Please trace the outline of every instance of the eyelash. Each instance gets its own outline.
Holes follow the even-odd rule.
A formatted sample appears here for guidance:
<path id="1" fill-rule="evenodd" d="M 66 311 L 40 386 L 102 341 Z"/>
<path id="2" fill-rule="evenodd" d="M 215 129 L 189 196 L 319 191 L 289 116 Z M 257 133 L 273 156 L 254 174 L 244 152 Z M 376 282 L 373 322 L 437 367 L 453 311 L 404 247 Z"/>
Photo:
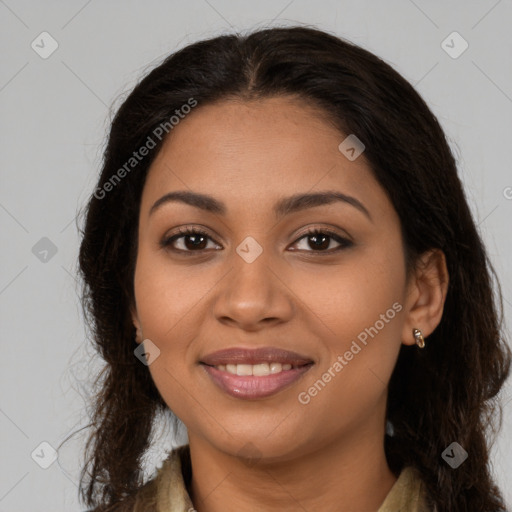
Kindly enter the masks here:
<path id="1" fill-rule="evenodd" d="M 349 247 L 354 243 L 331 230 L 326 228 L 311 228 L 300 236 L 294 243 L 294 244 L 307 237 L 322 234 L 327 236 L 340 244 L 340 246 L 334 249 L 327 251 L 316 251 L 318 250 L 304 251 L 322 255 L 331 255 Z M 160 246 L 165 249 L 190 256 L 204 251 L 207 249 L 201 249 L 196 251 L 176 249 L 171 246 L 173 242 L 188 235 L 201 235 L 217 243 L 210 237 L 208 233 L 200 228 L 180 228 L 177 234 L 165 238 L 160 242 Z"/>

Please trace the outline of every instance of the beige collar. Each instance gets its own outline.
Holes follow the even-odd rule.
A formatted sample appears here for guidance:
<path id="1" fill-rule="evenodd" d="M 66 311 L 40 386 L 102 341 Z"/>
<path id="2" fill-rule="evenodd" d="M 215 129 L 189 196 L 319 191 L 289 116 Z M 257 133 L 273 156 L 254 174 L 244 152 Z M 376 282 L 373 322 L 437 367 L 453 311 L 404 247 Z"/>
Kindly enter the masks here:
<path id="1" fill-rule="evenodd" d="M 190 474 L 190 454 L 188 445 L 184 445 L 171 451 L 168 457 L 163 463 L 156 476 L 142 488 L 135 503 L 134 512 L 146 512 L 150 510 L 157 512 L 194 512 L 193 504 L 187 491 L 183 474 Z M 429 512 L 425 502 L 425 489 L 417 470 L 412 467 L 406 467 L 402 471 L 383 503 L 377 512 Z"/>

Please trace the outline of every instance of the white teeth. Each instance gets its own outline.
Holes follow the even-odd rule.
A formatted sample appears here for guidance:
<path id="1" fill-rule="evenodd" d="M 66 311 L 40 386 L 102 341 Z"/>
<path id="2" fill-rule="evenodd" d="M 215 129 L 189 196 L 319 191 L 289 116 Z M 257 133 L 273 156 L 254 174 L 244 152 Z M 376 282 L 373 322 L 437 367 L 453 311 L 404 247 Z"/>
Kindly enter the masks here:
<path id="1" fill-rule="evenodd" d="M 269 375 L 270 372 L 268 363 L 262 363 L 260 364 L 252 365 L 252 375 L 257 376 L 264 376 Z"/>
<path id="2" fill-rule="evenodd" d="M 282 370 L 282 366 L 281 363 L 276 363 L 272 362 L 274 363 L 270 363 L 270 373 L 273 374 L 278 373 Z"/>
<path id="3" fill-rule="evenodd" d="M 252 365 L 246 364 L 237 364 L 236 367 L 236 374 L 238 375 L 247 376 L 252 375 Z"/>
<path id="4" fill-rule="evenodd" d="M 245 376 L 266 376 L 270 374 L 274 374 L 279 373 L 284 370 L 288 370 L 292 369 L 292 365 L 287 363 L 283 364 L 276 362 L 269 363 L 262 363 L 253 365 L 249 364 L 237 364 L 217 365 L 216 368 L 223 371 L 236 375 Z"/>

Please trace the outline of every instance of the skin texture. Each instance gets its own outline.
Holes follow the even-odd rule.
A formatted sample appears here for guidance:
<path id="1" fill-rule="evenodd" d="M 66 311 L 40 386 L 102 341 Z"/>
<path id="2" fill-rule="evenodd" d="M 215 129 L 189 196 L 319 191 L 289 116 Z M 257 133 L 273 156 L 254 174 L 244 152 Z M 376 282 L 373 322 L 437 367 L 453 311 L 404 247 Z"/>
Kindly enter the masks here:
<path id="1" fill-rule="evenodd" d="M 321 118 L 321 114 L 297 99 L 283 97 L 249 101 L 234 100 L 198 107 L 175 127 L 149 170 L 141 202 L 133 316 L 139 340 L 150 339 L 161 353 L 148 368 L 163 399 L 188 428 L 193 472 L 191 496 L 198 512 L 298 509 L 350 511 L 377 510 L 396 481 L 384 455 L 386 389 L 402 344 L 414 345 L 413 328 L 421 329 L 426 339 L 441 319 L 448 281 L 444 255 L 439 251 L 426 253 L 413 276 L 407 282 L 399 218 L 383 189 L 373 176 L 363 155 L 350 162 L 337 148 L 345 136 Z M 215 386 L 199 362 L 202 356 L 227 347 L 254 347 L 273 346 L 296 351 L 313 359 L 315 365 L 295 383 L 268 398 L 241 400 L 228 395 Z M 357 198 L 369 212 L 371 219 L 352 205 L 340 202 L 309 208 L 278 219 L 273 212 L 274 203 L 285 196 L 328 190 L 338 191 Z M 298 394 L 308 390 L 350 347 L 359 334 L 375 324 L 397 302 L 401 308 L 355 356 L 306 405 L 298 402 Z M 227 214 L 213 214 L 179 202 L 166 203 L 149 215 L 150 207 L 166 193 L 180 190 L 207 193 L 226 204 Z M 159 245 L 161 240 L 177 233 L 176 228 L 189 225 L 207 230 L 210 238 L 190 256 Z M 320 251 L 306 235 L 308 227 L 330 229 L 353 244 L 329 255 L 322 253 L 341 246 L 331 237 Z M 235 249 L 248 235 L 255 239 L 264 251 L 252 264 L 241 258 Z M 194 251 L 190 238 L 174 241 L 175 249 Z"/>

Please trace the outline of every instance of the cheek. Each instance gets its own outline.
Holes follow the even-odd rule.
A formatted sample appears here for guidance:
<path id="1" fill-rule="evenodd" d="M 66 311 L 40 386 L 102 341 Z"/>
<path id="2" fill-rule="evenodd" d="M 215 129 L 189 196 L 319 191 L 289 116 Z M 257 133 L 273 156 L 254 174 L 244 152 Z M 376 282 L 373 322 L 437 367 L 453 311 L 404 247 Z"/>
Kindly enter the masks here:
<path id="1" fill-rule="evenodd" d="M 292 289 L 306 306 L 305 310 L 310 318 L 310 322 L 316 323 L 322 334 L 327 336 L 333 348 L 342 350 L 361 334 L 363 341 L 367 330 L 375 326 L 382 338 L 393 338 L 401 332 L 399 311 L 403 309 L 402 301 L 405 287 L 405 270 L 397 248 L 376 243 L 373 250 L 369 248 L 348 253 L 340 264 L 296 273 L 287 277 L 293 280 Z"/>
<path id="2" fill-rule="evenodd" d="M 205 297 L 214 283 L 214 279 L 207 270 L 201 271 L 197 267 L 172 264 L 163 251 L 153 252 L 143 247 L 139 254 L 135 272 L 134 283 L 137 311 L 143 328 L 144 336 L 156 340 L 165 345 L 170 341 L 176 341 L 178 332 L 182 332 L 200 308 L 201 299 Z"/>
<path id="3" fill-rule="evenodd" d="M 403 292 L 405 284 L 405 275 L 401 260 L 395 248 L 383 252 L 381 244 L 378 251 L 362 251 L 356 256 L 349 258 L 341 265 L 332 266 L 332 273 L 318 272 L 313 279 L 297 280 L 294 288 L 307 306 L 303 309 L 309 317 L 308 322 L 317 326 L 326 356 L 322 362 L 322 366 L 314 376 L 305 381 L 303 388 L 307 395 L 304 400 L 316 401 L 318 407 L 331 407 L 340 414 L 357 415 L 371 410 L 382 397 L 394 367 L 401 344 L 401 336 L 403 320 Z"/>
<path id="4" fill-rule="evenodd" d="M 134 279 L 134 283 L 137 311 L 142 328 L 144 338 L 155 344 L 160 352 L 148 368 L 155 384 L 167 405 L 182 419 L 194 403 L 193 397 L 201 396 L 201 389 L 194 389 L 196 383 L 190 379 L 190 369 L 196 362 L 193 358 L 194 352 L 190 348 L 197 334 L 198 325 L 203 322 L 201 302 L 215 283 L 215 279 L 207 271 L 198 273 L 197 268 L 173 265 L 163 256 L 142 248 L 138 256 Z"/>
<path id="5" fill-rule="evenodd" d="M 299 403 L 304 405 L 306 415 L 322 417 L 325 422 L 322 427 L 328 431 L 333 432 L 354 427 L 371 416 L 381 412 L 387 392 L 387 387 L 396 362 L 401 345 L 400 339 L 403 307 L 398 301 L 392 302 L 390 294 L 367 300 L 367 295 L 361 291 L 356 294 L 338 295 L 337 300 L 327 304 L 321 315 L 320 325 L 328 325 L 329 329 L 324 328 L 322 332 L 328 333 L 322 337 L 324 356 L 317 371 L 303 382 L 298 399 Z M 325 411 L 329 411 L 329 416 L 325 416 Z"/>

